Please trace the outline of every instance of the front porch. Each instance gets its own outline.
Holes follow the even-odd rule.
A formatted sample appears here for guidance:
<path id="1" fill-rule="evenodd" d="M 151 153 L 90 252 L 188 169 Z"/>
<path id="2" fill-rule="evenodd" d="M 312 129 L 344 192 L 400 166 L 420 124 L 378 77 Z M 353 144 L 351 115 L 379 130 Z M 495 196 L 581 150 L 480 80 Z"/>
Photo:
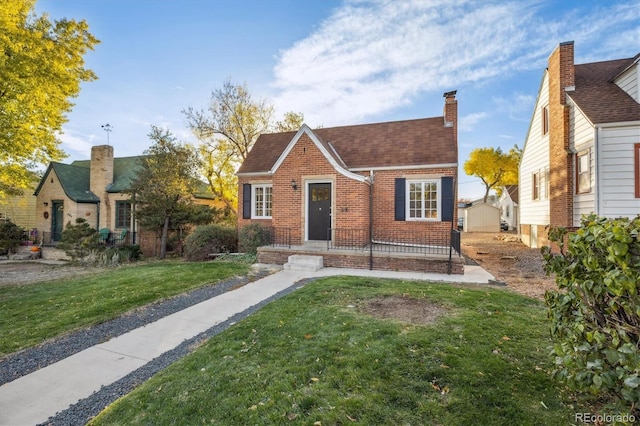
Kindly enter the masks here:
<path id="1" fill-rule="evenodd" d="M 383 235 L 379 232 L 370 233 L 366 230 L 327 229 L 327 241 L 308 241 L 301 245 L 291 245 L 289 236 L 290 232 L 283 228 L 271 229 L 272 238 L 270 245 L 258 248 L 258 263 L 285 265 L 291 255 L 314 256 L 322 256 L 324 267 L 351 268 L 360 269 L 451 274 L 464 274 L 464 259 L 460 253 L 460 233 L 453 229 L 447 239 L 435 241 L 433 236 L 394 232 Z"/>

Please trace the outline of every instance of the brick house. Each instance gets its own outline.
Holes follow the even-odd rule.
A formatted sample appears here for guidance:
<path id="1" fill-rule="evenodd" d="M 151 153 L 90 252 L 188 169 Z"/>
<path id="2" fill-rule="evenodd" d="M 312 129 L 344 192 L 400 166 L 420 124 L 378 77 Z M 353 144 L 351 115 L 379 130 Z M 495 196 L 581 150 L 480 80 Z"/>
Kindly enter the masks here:
<path id="1" fill-rule="evenodd" d="M 640 71 L 638 65 L 640 54 L 630 58 L 574 65 L 574 42 L 560 43 L 548 59 L 548 67 L 544 72 L 525 143 L 519 172 L 520 192 L 519 202 L 521 239 L 527 245 L 533 248 L 548 244 L 548 226 L 577 227 L 582 215 L 592 213 L 607 217 L 634 217 L 640 213 Z"/>
<path id="2" fill-rule="evenodd" d="M 158 254 L 159 238 L 152 232 L 146 232 L 140 229 L 133 215 L 134 207 L 129 200 L 129 194 L 124 193 L 137 175 L 139 156 L 114 158 L 114 151 L 112 145 L 92 146 L 90 160 L 75 161 L 70 164 L 54 162 L 50 163 L 35 191 L 36 226 L 43 242 L 47 244 L 54 244 L 60 239 L 63 228 L 69 223 L 75 223 L 75 218 L 84 218 L 91 227 L 97 230 L 107 229 L 114 238 L 125 239 L 127 244 L 139 244 L 144 255 L 151 256 Z M 212 196 L 204 192 L 194 196 L 195 203 L 213 206 L 215 202 Z"/>
<path id="3" fill-rule="evenodd" d="M 457 102 L 454 91 L 445 94 L 444 113 L 441 117 L 316 129 L 303 125 L 299 131 L 261 135 L 237 172 L 239 183 L 238 206 L 238 228 L 256 222 L 272 230 L 277 248 L 264 247 L 259 250 L 259 261 L 273 263 L 285 263 L 287 256 L 293 252 L 301 253 L 314 247 L 329 250 L 323 254 L 325 265 L 381 269 L 443 269 L 442 265 L 426 266 L 423 260 L 392 260 L 379 254 L 373 255 L 372 241 L 377 247 L 428 246 L 448 248 L 457 213 L 455 206 L 456 192 L 455 179 L 458 169 L 457 134 Z M 349 246 L 362 248 L 362 257 L 335 250 Z M 456 266 L 456 272 L 462 272 L 462 264 Z M 366 246 L 370 249 L 367 259 Z"/>

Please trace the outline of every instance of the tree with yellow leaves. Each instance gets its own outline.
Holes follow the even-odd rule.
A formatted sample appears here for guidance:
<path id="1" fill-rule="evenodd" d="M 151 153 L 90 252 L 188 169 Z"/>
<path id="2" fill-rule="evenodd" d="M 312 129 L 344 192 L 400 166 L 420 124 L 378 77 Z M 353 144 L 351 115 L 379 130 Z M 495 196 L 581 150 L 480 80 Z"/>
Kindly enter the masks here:
<path id="1" fill-rule="evenodd" d="M 500 148 L 475 148 L 470 154 L 469 158 L 464 164 L 464 170 L 468 175 L 475 176 L 481 179 L 486 189 L 483 202 L 487 202 L 489 191 L 493 188 L 500 197 L 502 190 L 505 185 L 514 185 L 518 183 L 518 170 L 522 151 L 516 145 L 507 153 L 503 153 Z"/>
<path id="2" fill-rule="evenodd" d="M 298 130 L 303 122 L 304 117 L 302 113 L 287 112 L 282 121 L 274 122 L 274 107 L 265 100 L 254 100 L 245 85 L 236 85 L 227 79 L 222 88 L 213 90 L 209 106 L 206 110 L 197 110 L 190 108 L 183 111 L 188 121 L 188 125 L 200 142 L 198 150 L 202 163 L 202 172 L 209 184 L 211 190 L 216 197 L 223 202 L 229 211 L 235 215 L 237 211 L 237 179 L 234 173 L 244 160 L 260 134 L 272 132 L 281 132 Z"/>
<path id="3" fill-rule="evenodd" d="M 87 22 L 65 19 L 50 21 L 47 15 L 38 16 L 33 12 L 36 0 L 3 0 L 0 9 L 0 196 L 18 194 L 33 182 L 33 171 L 39 166 L 62 158 L 66 155 L 59 147 L 58 135 L 73 104 L 69 99 L 78 96 L 81 82 L 97 79 L 92 71 L 84 67 L 84 54 L 100 41 L 89 33 Z"/>

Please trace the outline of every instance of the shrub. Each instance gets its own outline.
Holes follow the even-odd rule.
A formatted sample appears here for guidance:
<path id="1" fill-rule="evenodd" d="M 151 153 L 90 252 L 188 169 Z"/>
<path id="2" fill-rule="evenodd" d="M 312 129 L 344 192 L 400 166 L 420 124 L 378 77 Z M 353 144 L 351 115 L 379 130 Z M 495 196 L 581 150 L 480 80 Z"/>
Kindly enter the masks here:
<path id="1" fill-rule="evenodd" d="M 24 229 L 9 220 L 0 222 L 0 252 L 6 252 L 10 253 L 14 247 L 18 246 L 21 242 Z"/>
<path id="2" fill-rule="evenodd" d="M 606 392 L 613 396 L 617 404 L 625 404 L 634 414 L 638 414 L 637 404 L 640 400 L 640 298 L 639 294 L 640 278 L 640 216 L 633 219 L 608 219 L 590 215 L 582 218 L 581 228 L 571 233 L 561 228 L 550 230 L 549 239 L 558 245 L 560 253 L 555 255 L 549 247 L 542 248 L 547 273 L 555 273 L 559 291 L 547 292 L 545 298 L 551 323 L 551 334 L 554 340 L 552 351 L 556 367 L 552 375 L 575 389 L 589 389 L 595 393 Z"/>
<path id="3" fill-rule="evenodd" d="M 100 234 L 86 222 L 85 218 L 77 218 L 74 224 L 69 223 L 62 232 L 61 239 L 60 248 L 64 249 L 67 255 L 71 257 L 73 261 L 86 257 L 91 252 L 98 251 L 103 247 L 100 241 Z"/>
<path id="4" fill-rule="evenodd" d="M 237 248 L 236 232 L 234 228 L 217 225 L 207 225 L 198 227 L 186 238 L 184 254 L 187 260 L 194 261 L 206 260 L 209 254 L 216 253 L 224 253 L 235 252 Z"/>
<path id="5" fill-rule="evenodd" d="M 268 228 L 262 226 L 256 223 L 252 223 L 241 228 L 238 233 L 239 249 L 240 251 L 256 255 L 258 247 L 270 244 L 271 240 L 271 234 Z"/>

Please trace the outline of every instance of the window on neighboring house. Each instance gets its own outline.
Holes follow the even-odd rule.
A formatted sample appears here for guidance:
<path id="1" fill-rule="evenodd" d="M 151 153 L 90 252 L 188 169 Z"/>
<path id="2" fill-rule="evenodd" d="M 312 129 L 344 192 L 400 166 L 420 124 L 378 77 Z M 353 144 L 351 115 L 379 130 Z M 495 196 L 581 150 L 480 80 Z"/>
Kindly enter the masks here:
<path id="1" fill-rule="evenodd" d="M 439 181 L 435 180 L 429 180 L 425 181 L 407 181 L 407 209 L 408 215 L 407 220 L 438 220 L 439 204 L 439 199 L 438 195 L 439 191 Z"/>
<path id="2" fill-rule="evenodd" d="M 131 213 L 132 209 L 131 207 L 131 203 L 127 201 L 116 201 L 116 222 L 115 224 L 116 228 L 129 228 L 131 223 Z"/>
<path id="3" fill-rule="evenodd" d="M 507 205 L 505 211 L 505 217 L 509 218 L 510 216 L 510 206 Z"/>
<path id="4" fill-rule="evenodd" d="M 252 201 L 252 218 L 272 218 L 272 184 L 264 184 L 262 185 L 252 185 L 252 192 L 253 196 Z"/>
<path id="5" fill-rule="evenodd" d="M 576 189 L 577 193 L 587 193 L 591 191 L 590 161 L 589 149 L 581 152 L 577 154 L 576 159 Z"/>
<path id="6" fill-rule="evenodd" d="M 542 116 L 541 118 L 542 122 L 542 134 L 544 135 L 548 134 L 549 130 L 549 109 L 547 104 L 546 106 L 542 107 L 542 112 L 541 110 Z"/>
<path id="7" fill-rule="evenodd" d="M 544 184 L 545 190 L 545 194 L 544 198 L 547 199 L 549 198 L 550 194 L 550 175 L 549 168 L 545 168 L 544 177 L 545 186 Z"/>
<path id="8" fill-rule="evenodd" d="M 634 144 L 635 174 L 635 197 L 640 199 L 640 143 Z"/>
<path id="9" fill-rule="evenodd" d="M 532 176 L 532 200 L 536 200 L 540 199 L 540 174 L 539 172 L 535 172 Z"/>

